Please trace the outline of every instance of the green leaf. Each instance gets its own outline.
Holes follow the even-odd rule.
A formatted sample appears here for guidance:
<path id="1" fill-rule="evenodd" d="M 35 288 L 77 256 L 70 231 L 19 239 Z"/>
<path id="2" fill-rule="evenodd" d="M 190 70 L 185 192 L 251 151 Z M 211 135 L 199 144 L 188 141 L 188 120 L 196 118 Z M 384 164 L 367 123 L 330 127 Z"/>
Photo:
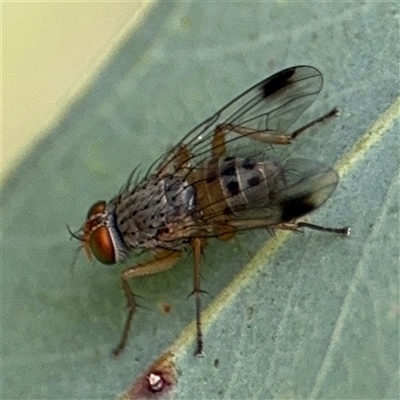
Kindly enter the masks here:
<path id="1" fill-rule="evenodd" d="M 114 398 L 125 389 L 169 346 L 174 350 L 179 374 L 176 398 L 399 398 L 399 228 L 399 144 L 398 5 L 394 3 L 349 3 L 181 2 L 158 4 L 138 31 L 134 31 L 118 49 L 87 91 L 78 97 L 62 118 L 3 185 L 2 298 L 2 398 L 49 399 Z M 346 238 L 310 231 L 300 235 L 279 233 L 270 240 L 265 232 L 249 233 L 229 243 L 212 242 L 205 251 L 202 286 L 209 294 L 204 297 L 205 358 L 193 358 L 193 325 L 185 328 L 194 318 L 194 301 L 186 297 L 192 290 L 192 258 L 187 257 L 170 272 L 134 280 L 132 286 L 146 308 L 136 314 L 128 348 L 118 360 L 111 359 L 110 352 L 119 339 L 126 310 L 118 274 L 123 268 L 88 264 L 81 253 L 71 271 L 77 243 L 69 241 L 65 224 L 78 229 L 90 205 L 100 199 L 109 199 L 118 191 L 133 168 L 142 163 L 144 170 L 192 127 L 250 85 L 283 68 L 306 63 L 322 70 L 326 84 L 316 104 L 304 115 L 303 123 L 337 105 L 342 114 L 300 139 L 295 153 L 336 166 L 342 177 L 332 198 L 309 219 L 325 226 L 352 226 L 352 235 Z M 162 312 L 163 304 L 171 305 L 171 313 Z"/>

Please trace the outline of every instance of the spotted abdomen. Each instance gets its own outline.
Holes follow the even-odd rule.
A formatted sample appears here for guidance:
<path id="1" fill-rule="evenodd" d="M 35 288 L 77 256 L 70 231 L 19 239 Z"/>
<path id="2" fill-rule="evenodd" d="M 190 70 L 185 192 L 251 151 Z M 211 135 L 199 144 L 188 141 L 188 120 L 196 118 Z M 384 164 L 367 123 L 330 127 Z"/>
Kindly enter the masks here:
<path id="1" fill-rule="evenodd" d="M 251 158 L 226 157 L 220 159 L 218 163 L 218 173 L 220 186 L 224 194 L 226 204 L 231 213 L 235 213 L 259 209 L 266 206 L 270 203 L 271 197 L 276 190 L 285 186 L 285 174 L 282 166 L 276 162 L 271 160 L 264 160 L 258 161 Z"/>

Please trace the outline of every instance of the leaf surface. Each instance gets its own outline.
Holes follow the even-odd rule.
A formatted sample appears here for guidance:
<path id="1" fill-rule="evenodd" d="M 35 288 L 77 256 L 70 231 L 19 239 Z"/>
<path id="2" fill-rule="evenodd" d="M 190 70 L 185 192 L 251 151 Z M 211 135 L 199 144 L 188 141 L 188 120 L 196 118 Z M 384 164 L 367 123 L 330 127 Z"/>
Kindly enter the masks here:
<path id="1" fill-rule="evenodd" d="M 2 325 L 3 398 L 48 399 L 115 398 L 171 344 L 175 352 L 179 374 L 176 398 L 398 398 L 399 282 L 399 82 L 398 5 L 394 3 L 255 3 L 179 3 L 158 3 L 141 28 L 135 31 L 120 45 L 86 92 L 82 93 L 3 186 Z M 352 226 L 352 235 L 347 239 L 311 231 L 299 235 L 278 233 L 272 240 L 265 232 L 245 235 L 230 243 L 211 243 L 205 251 L 202 286 L 209 294 L 204 297 L 205 358 L 193 358 L 193 326 L 185 327 L 194 319 L 194 300 L 186 298 L 192 289 L 192 263 L 189 256 L 168 273 L 138 279 L 131 284 L 146 308 L 136 314 L 128 348 L 119 360 L 113 360 L 109 353 L 119 339 L 125 314 L 125 303 L 118 279 L 122 268 L 88 264 L 81 253 L 72 272 L 71 268 L 77 244 L 69 241 L 65 223 L 79 228 L 91 203 L 114 196 L 135 166 L 142 163 L 144 170 L 185 133 L 247 87 L 281 69 L 297 64 L 311 64 L 323 72 L 326 83 L 317 101 L 304 116 L 304 123 L 337 105 L 342 114 L 306 135 L 293 146 L 296 154 L 337 167 L 342 179 L 332 198 L 309 220 L 327 226 Z M 166 303 L 172 308 L 169 314 L 162 311 Z"/>

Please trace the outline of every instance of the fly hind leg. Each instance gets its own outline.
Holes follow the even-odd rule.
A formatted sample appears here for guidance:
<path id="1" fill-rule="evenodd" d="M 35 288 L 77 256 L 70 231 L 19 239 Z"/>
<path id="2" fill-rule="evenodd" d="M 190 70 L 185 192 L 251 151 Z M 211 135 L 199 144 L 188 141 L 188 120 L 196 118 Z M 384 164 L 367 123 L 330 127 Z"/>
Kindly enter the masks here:
<path id="1" fill-rule="evenodd" d="M 292 139 L 294 139 L 302 133 L 311 127 L 324 121 L 330 118 L 339 114 L 339 110 L 336 108 L 334 108 L 327 113 L 318 118 L 315 119 L 311 121 L 307 124 L 301 127 L 296 130 L 290 135 Z"/>
<path id="2" fill-rule="evenodd" d="M 300 231 L 302 228 L 306 228 L 319 231 L 333 233 L 345 236 L 350 236 L 350 228 L 348 227 L 334 228 L 321 226 L 305 222 L 298 222 L 294 221 L 290 222 L 274 223 L 267 219 L 250 219 L 248 220 L 232 221 L 230 222 L 232 226 L 239 230 L 246 230 L 264 228 L 273 230 L 277 229 L 282 230 L 296 231 Z"/>
<path id="3" fill-rule="evenodd" d="M 142 265 L 129 268 L 121 273 L 121 282 L 127 302 L 128 309 L 128 313 L 121 338 L 119 343 L 113 350 L 114 357 L 118 357 L 124 349 L 126 345 L 131 324 L 137 306 L 135 297 L 130 287 L 128 280 L 135 277 L 154 274 L 165 271 L 173 267 L 179 258 L 181 254 L 179 251 L 164 251 L 156 255 L 154 259 Z"/>
<path id="4" fill-rule="evenodd" d="M 334 108 L 327 113 L 303 126 L 299 128 L 290 134 L 284 134 L 274 130 L 262 129 L 258 130 L 249 128 L 245 126 L 230 124 L 222 124 L 218 125 L 215 131 L 213 141 L 213 151 L 214 155 L 219 156 L 225 152 L 225 142 L 224 137 L 226 133 L 234 132 L 238 134 L 263 143 L 285 145 L 289 144 L 303 132 L 311 127 L 324 121 L 338 114 L 337 108 Z"/>
<path id="5" fill-rule="evenodd" d="M 197 335 L 196 340 L 196 349 L 194 354 L 199 357 L 203 357 L 203 337 L 201 323 L 201 295 L 203 292 L 201 289 L 201 255 L 202 249 L 206 243 L 204 239 L 196 238 L 192 240 L 192 245 L 194 256 L 194 266 L 193 289 L 192 295 L 193 294 L 195 298 L 196 318 L 196 331 Z"/>

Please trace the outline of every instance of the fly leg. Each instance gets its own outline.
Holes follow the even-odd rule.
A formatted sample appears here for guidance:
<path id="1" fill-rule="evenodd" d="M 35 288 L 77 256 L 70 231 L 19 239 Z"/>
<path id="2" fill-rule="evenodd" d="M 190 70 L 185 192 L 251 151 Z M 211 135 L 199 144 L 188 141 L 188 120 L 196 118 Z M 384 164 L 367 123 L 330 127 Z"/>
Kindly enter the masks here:
<path id="1" fill-rule="evenodd" d="M 227 133 L 234 132 L 238 134 L 263 143 L 274 144 L 280 144 L 285 145 L 291 143 L 292 139 L 291 135 L 279 134 L 275 131 L 271 130 L 257 130 L 245 127 L 246 126 L 238 126 L 231 124 L 222 124 L 217 127 L 214 136 L 215 140 L 216 135 L 221 136 L 222 134 L 224 135 Z"/>
<path id="2" fill-rule="evenodd" d="M 171 154 L 169 160 L 159 169 L 158 175 L 161 176 L 168 174 L 168 172 L 180 170 L 189 170 L 190 166 L 190 161 L 193 155 L 189 151 L 185 145 L 179 145 Z"/>
<path id="3" fill-rule="evenodd" d="M 128 313 L 121 338 L 119 344 L 112 350 L 115 357 L 119 356 L 125 347 L 127 342 L 129 332 L 134 313 L 135 313 L 137 304 L 136 303 L 135 297 L 130 287 L 128 280 L 135 277 L 154 274 L 165 271 L 173 267 L 179 258 L 181 253 L 177 251 L 164 251 L 157 254 L 154 259 L 142 265 L 132 267 L 126 270 L 121 273 L 121 281 L 128 307 Z"/>
<path id="4" fill-rule="evenodd" d="M 192 158 L 192 154 L 189 151 L 185 145 L 181 145 L 178 149 L 176 156 L 173 161 L 173 165 L 175 170 L 182 169 L 188 169 L 190 166 L 190 159 Z"/>
<path id="5" fill-rule="evenodd" d="M 339 114 L 339 110 L 336 108 L 334 108 L 325 114 L 311 121 L 307 124 L 301 127 L 296 130 L 290 135 L 292 139 L 294 139 L 300 134 L 311 127 L 324 121 L 330 118 Z"/>
<path id="6" fill-rule="evenodd" d="M 213 155 L 216 159 L 224 155 L 226 151 L 225 139 L 225 135 L 227 131 L 226 126 L 221 124 L 217 126 L 214 132 L 214 134 L 212 144 L 212 151 Z"/>
<path id="7" fill-rule="evenodd" d="M 325 227 L 304 222 L 288 222 L 276 224 L 272 223 L 267 219 L 253 219 L 255 220 L 250 220 L 230 221 L 230 225 L 234 227 L 239 230 L 245 230 L 262 228 L 287 230 L 296 231 L 300 230 L 302 228 L 307 228 L 320 231 L 333 233 L 340 234 L 346 236 L 350 235 L 350 227 L 335 228 Z"/>
<path id="8" fill-rule="evenodd" d="M 231 124 L 222 124 L 217 127 L 214 135 L 213 146 L 214 149 L 214 141 L 218 141 L 218 149 L 221 141 L 220 137 L 229 132 L 234 132 L 240 135 L 249 137 L 249 138 L 263 143 L 274 144 L 280 144 L 284 145 L 289 144 L 303 132 L 311 127 L 324 121 L 338 114 L 337 108 L 334 108 L 327 113 L 317 118 L 305 125 L 299 128 L 290 134 L 281 134 L 273 130 L 257 130 L 245 127 L 246 126 L 238 126 Z M 226 146 L 224 142 L 222 146 Z M 217 155 L 221 155 L 218 152 Z M 224 151 L 225 147 L 223 147 Z"/>
<path id="9" fill-rule="evenodd" d="M 349 236 L 350 234 L 351 229 L 350 227 L 336 228 L 325 227 L 317 225 L 304 222 L 298 222 L 294 224 L 297 225 L 297 229 L 300 228 L 307 228 L 320 231 L 333 233 L 340 234 L 345 236 Z"/>
<path id="10" fill-rule="evenodd" d="M 195 296 L 196 318 L 197 341 L 196 345 L 196 349 L 194 354 L 199 357 L 203 357 L 203 336 L 201 326 L 201 293 L 202 295 L 201 286 L 201 254 L 202 246 L 206 243 L 199 238 L 194 238 L 191 242 L 194 254 L 194 271 L 193 286 L 194 286 L 192 294 Z"/>

